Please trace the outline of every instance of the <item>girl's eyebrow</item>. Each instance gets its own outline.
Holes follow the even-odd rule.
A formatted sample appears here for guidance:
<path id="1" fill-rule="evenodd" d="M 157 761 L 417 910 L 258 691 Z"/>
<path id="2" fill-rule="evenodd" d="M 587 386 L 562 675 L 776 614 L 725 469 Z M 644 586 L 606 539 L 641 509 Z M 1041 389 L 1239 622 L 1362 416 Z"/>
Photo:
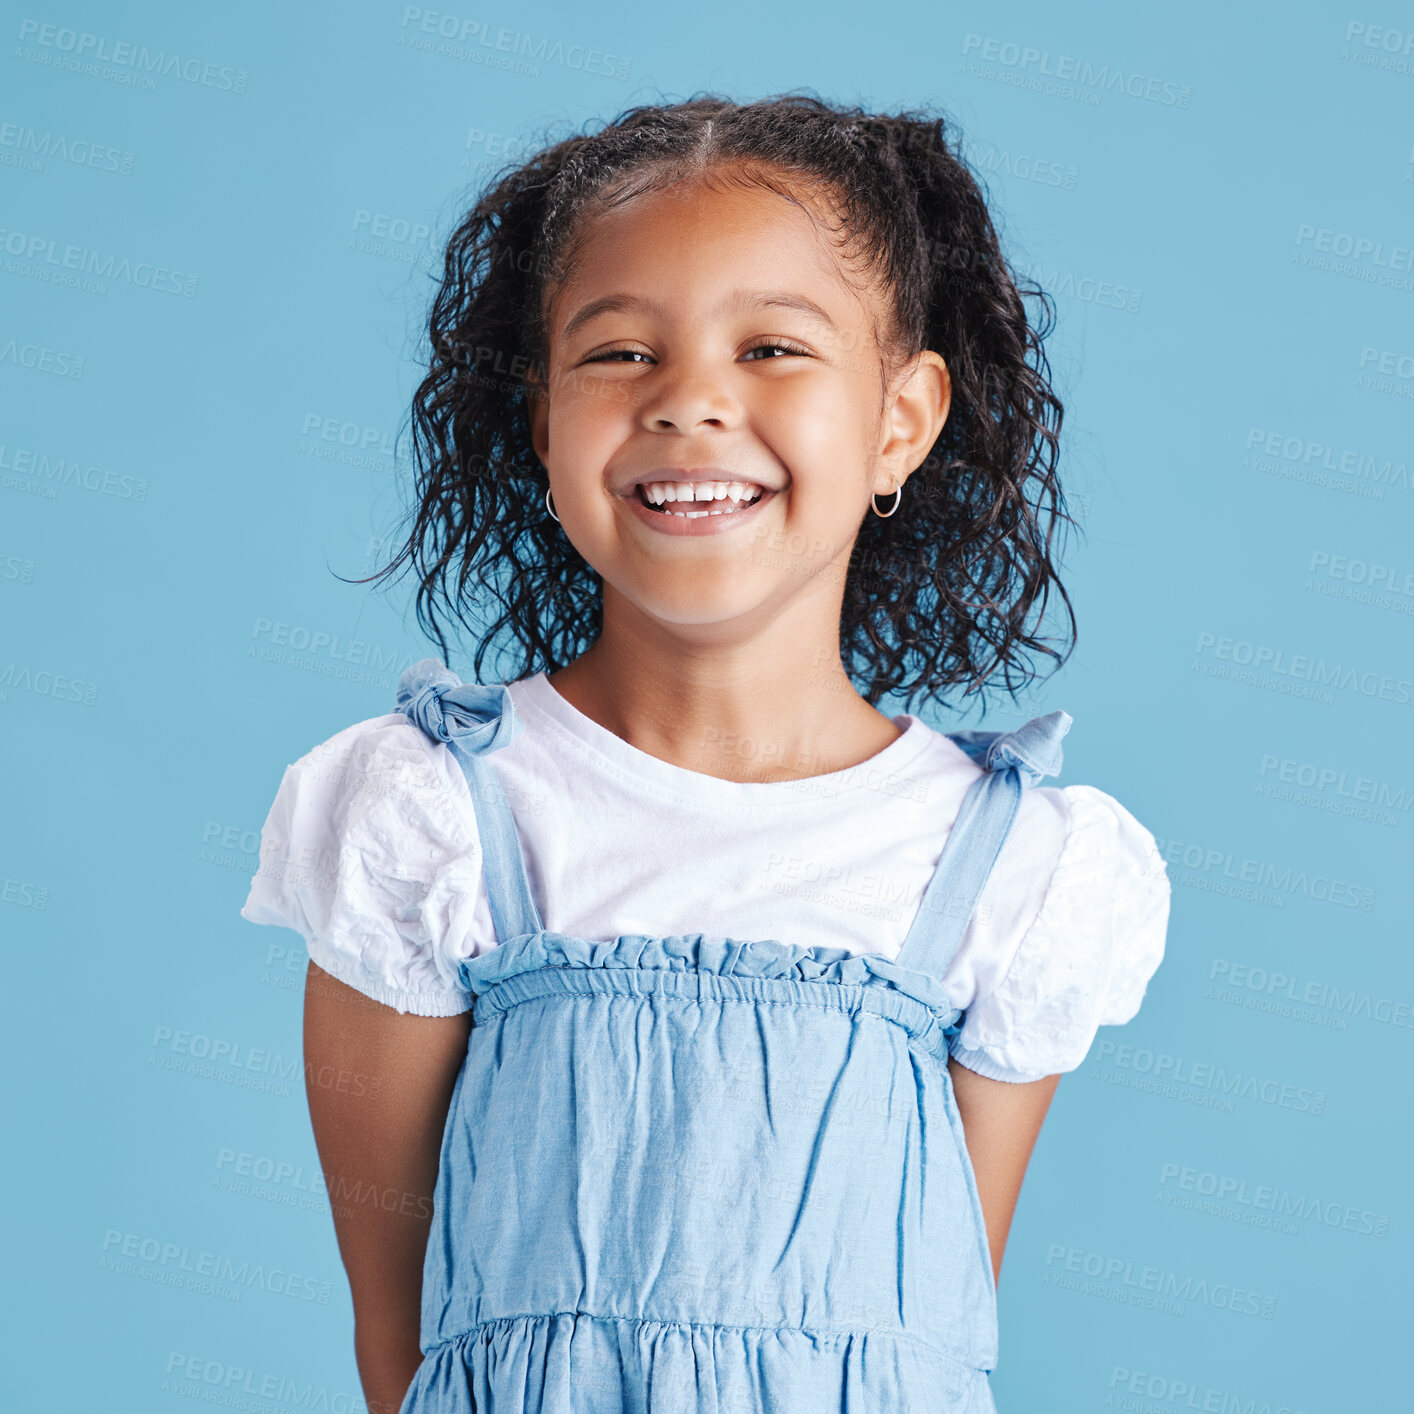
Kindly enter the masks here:
<path id="1" fill-rule="evenodd" d="M 736 290 L 721 301 L 716 312 L 728 313 L 760 308 L 785 308 L 795 310 L 832 331 L 836 324 L 819 304 L 798 293 Z M 566 338 L 577 329 L 599 315 L 611 312 L 631 312 L 662 313 L 662 308 L 654 302 L 628 292 L 599 297 L 582 306 L 565 324 L 561 336 Z"/>

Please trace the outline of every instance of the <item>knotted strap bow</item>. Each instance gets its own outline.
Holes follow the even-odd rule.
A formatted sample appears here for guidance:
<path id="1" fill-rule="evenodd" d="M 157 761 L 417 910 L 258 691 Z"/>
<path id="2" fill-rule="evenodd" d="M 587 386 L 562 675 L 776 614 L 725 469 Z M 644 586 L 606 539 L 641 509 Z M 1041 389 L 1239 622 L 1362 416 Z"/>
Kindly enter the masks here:
<path id="1" fill-rule="evenodd" d="M 427 657 L 413 664 L 402 673 L 396 693 L 397 708 L 434 740 L 454 745 L 472 755 L 484 755 L 507 745 L 524 726 L 516 714 L 509 691 L 504 684 L 486 685 L 464 682 L 437 658 Z"/>
<path id="2" fill-rule="evenodd" d="M 989 771 L 1016 770 L 1023 786 L 1033 786 L 1045 777 L 1060 774 L 1063 757 L 1061 741 L 1072 725 L 1073 718 L 1065 711 L 1055 711 L 1027 722 L 1014 731 L 1002 733 L 976 730 L 949 733 L 951 738 Z"/>
<path id="3" fill-rule="evenodd" d="M 985 770 L 969 784 L 935 870 L 895 963 L 931 977 L 941 979 L 955 954 L 1018 811 L 1024 791 L 1046 776 L 1059 774 L 1062 763 L 1061 740 L 1072 725 L 1072 718 L 1062 710 L 1032 719 L 1010 733 L 972 729 L 946 733 L 950 739 Z M 960 1010 L 945 1031 L 950 1039 L 960 1031 L 964 1013 Z"/>

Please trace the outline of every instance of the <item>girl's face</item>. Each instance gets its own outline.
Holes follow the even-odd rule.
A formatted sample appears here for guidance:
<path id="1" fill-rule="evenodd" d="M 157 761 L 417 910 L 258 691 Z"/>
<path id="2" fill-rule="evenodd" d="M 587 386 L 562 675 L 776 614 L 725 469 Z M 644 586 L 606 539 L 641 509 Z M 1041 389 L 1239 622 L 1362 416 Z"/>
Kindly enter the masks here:
<path id="1" fill-rule="evenodd" d="M 760 189 L 714 191 L 695 185 L 640 197 L 593 220 L 571 278 L 553 293 L 549 310 L 549 396 L 532 399 L 533 442 L 549 476 L 555 511 L 571 541 L 604 581 L 606 628 L 618 595 L 661 626 L 699 638 L 749 630 L 809 595 L 837 628 L 848 556 L 873 492 L 887 498 L 928 453 L 947 415 L 949 384 L 942 358 L 927 351 L 886 390 L 874 328 L 887 318 L 881 305 L 846 282 L 824 232 L 794 203 Z"/>

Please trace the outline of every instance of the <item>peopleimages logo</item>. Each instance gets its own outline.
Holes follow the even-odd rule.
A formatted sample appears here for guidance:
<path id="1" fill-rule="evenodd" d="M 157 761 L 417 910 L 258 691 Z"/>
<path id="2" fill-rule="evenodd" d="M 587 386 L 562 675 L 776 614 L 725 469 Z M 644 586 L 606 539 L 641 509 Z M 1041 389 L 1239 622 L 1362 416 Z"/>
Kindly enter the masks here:
<path id="1" fill-rule="evenodd" d="M 1143 1305 L 1153 1304 L 1170 1314 L 1183 1315 L 1182 1302 L 1192 1302 L 1237 1314 L 1272 1320 L 1276 1309 L 1276 1297 L 1205 1277 L 1183 1274 L 1152 1265 L 1141 1265 L 1128 1258 L 1052 1243 L 1048 1245 L 1043 1282 Z M 1064 1279 L 1069 1275 L 1091 1278 L 1090 1285 Z"/>
<path id="2" fill-rule="evenodd" d="M 1263 859 L 1235 855 L 1230 851 L 1156 836 L 1156 847 L 1165 862 L 1176 864 L 1202 875 L 1213 875 L 1240 884 L 1273 891 L 1276 895 L 1297 896 L 1342 907 L 1373 911 L 1377 891 L 1371 887 Z"/>
<path id="3" fill-rule="evenodd" d="M 1414 246 L 1392 245 L 1388 247 L 1383 239 L 1361 233 L 1339 231 L 1306 223 L 1298 223 L 1295 246 L 1303 252 L 1307 246 L 1323 255 L 1335 255 L 1365 268 L 1360 271 L 1361 278 L 1402 288 L 1410 288 L 1410 281 L 1397 278 L 1400 273 L 1414 271 Z"/>
<path id="4" fill-rule="evenodd" d="M 1395 785 L 1377 778 L 1356 775 L 1349 770 L 1265 754 L 1261 758 L 1259 775 L 1265 781 L 1270 777 L 1276 782 L 1342 798 L 1348 802 L 1370 805 L 1393 811 L 1407 812 L 1414 804 L 1414 792 L 1405 785 Z"/>
<path id="5" fill-rule="evenodd" d="M 126 500 L 146 501 L 150 483 L 134 476 L 91 466 L 85 467 L 77 459 L 50 455 L 45 452 L 0 444 L 0 472 L 14 473 L 16 477 L 32 478 L 55 486 L 66 485 Z"/>
<path id="6" fill-rule="evenodd" d="M 1244 447 L 1248 458 L 1266 458 L 1270 466 L 1259 461 L 1255 469 L 1276 472 L 1279 466 L 1301 471 L 1314 480 L 1322 474 L 1352 483 L 1367 483 L 1381 492 L 1386 485 L 1410 491 L 1412 483 L 1407 462 L 1354 449 L 1339 447 L 1318 440 L 1271 429 L 1253 427 L 1248 430 Z"/>
<path id="7" fill-rule="evenodd" d="M 368 1407 L 361 1396 L 312 1384 L 307 1375 L 296 1377 L 254 1371 L 240 1365 L 173 1351 L 167 1358 L 162 1392 L 245 1411 L 274 1410 L 280 1405 L 330 1414 L 368 1414 Z"/>
<path id="8" fill-rule="evenodd" d="M 1342 583 L 1386 591 L 1397 596 L 1414 597 L 1414 569 L 1404 565 L 1391 566 L 1357 557 L 1335 554 L 1325 550 L 1313 550 L 1308 565 L 1308 573 Z"/>
<path id="9" fill-rule="evenodd" d="M 1343 60 L 1407 75 L 1414 74 L 1414 28 L 1401 30 L 1357 20 L 1348 21 L 1345 33 L 1345 45 L 1341 56 Z"/>
<path id="10" fill-rule="evenodd" d="M 331 1282 L 221 1254 L 201 1250 L 138 1233 L 109 1229 L 104 1233 L 99 1269 L 168 1285 L 183 1286 L 215 1295 L 222 1294 L 219 1288 L 227 1288 L 238 1301 L 243 1290 L 255 1290 L 293 1300 L 328 1305 L 333 1292 Z"/>
<path id="11" fill-rule="evenodd" d="M 1195 646 L 1195 669 L 1260 685 L 1281 682 L 1284 689 L 1305 689 L 1300 695 L 1316 695 L 1318 700 L 1329 701 L 1331 690 L 1349 691 L 1403 705 L 1414 704 L 1414 680 L 1342 663 L 1328 663 L 1324 658 L 1288 651 L 1281 647 L 1200 631 Z"/>
<path id="12" fill-rule="evenodd" d="M 270 661 L 278 661 L 274 649 L 290 649 L 314 659 L 326 659 L 336 664 L 361 666 L 388 673 L 400 673 L 415 661 L 406 649 L 385 649 L 362 640 L 348 639 L 327 631 L 258 616 L 255 621 L 251 636 L 261 648 L 259 655 Z M 247 656 L 257 656 L 257 646 L 252 646 Z"/>
<path id="13" fill-rule="evenodd" d="M 1222 992 L 1230 990 L 1248 993 L 1259 999 L 1328 1012 L 1344 1020 L 1359 1018 L 1403 1029 L 1414 1029 L 1414 1000 L 1375 995 L 1365 990 L 1218 957 L 1210 964 L 1209 981 L 1218 985 L 1217 1000 L 1227 1000 Z"/>
<path id="14" fill-rule="evenodd" d="M 1307 1414 L 1301 1406 L 1253 1396 L 1167 1375 L 1134 1370 L 1118 1365 L 1113 1368 L 1109 1381 L 1111 1394 L 1105 1405 L 1139 1414 L 1159 1414 L 1159 1406 L 1195 1414 Z"/>
<path id="15" fill-rule="evenodd" d="M 500 26 L 496 27 L 460 14 L 404 7 L 399 45 L 458 59 L 482 62 L 495 59 L 498 54 L 531 61 L 536 65 L 556 65 L 588 74 L 627 80 L 631 59 L 580 44 L 566 45 L 560 40 Z M 512 67 L 509 59 L 498 66 Z"/>
<path id="16" fill-rule="evenodd" d="M 1214 1200 L 1217 1205 L 1230 1204 L 1253 1213 L 1316 1223 L 1329 1228 L 1384 1238 L 1388 1234 L 1389 1215 L 1304 1192 L 1295 1194 L 1275 1184 L 1256 1184 L 1246 1179 L 1167 1161 L 1161 1168 L 1159 1187 Z"/>
<path id="17" fill-rule="evenodd" d="M 42 134 L 32 127 L 8 121 L 0 123 L 0 160 L 9 161 L 11 165 L 25 165 L 42 172 L 44 160 L 52 159 L 78 166 L 124 175 L 132 174 L 135 161 L 134 153 L 107 145 L 46 130 Z"/>
<path id="18" fill-rule="evenodd" d="M 35 671 L 30 666 L 11 662 L 0 669 L 0 702 L 8 701 L 9 690 L 24 691 L 61 700 L 95 706 L 100 685 L 43 669 Z"/>
<path id="19" fill-rule="evenodd" d="M 114 256 L 72 244 L 61 245 L 50 236 L 0 228 L 0 251 L 19 262 L 12 273 L 42 273 L 45 277 L 88 276 L 97 282 L 114 281 L 157 292 L 192 298 L 196 295 L 200 277 L 146 261 Z M 103 289 L 100 282 L 92 288 Z"/>
<path id="20" fill-rule="evenodd" d="M 154 87 L 153 76 L 164 78 L 174 77 L 191 84 L 240 94 L 246 91 L 248 72 L 161 50 L 151 51 L 147 46 L 126 40 L 114 41 L 105 36 L 26 18 L 20 21 L 19 40 L 37 46 L 42 61 L 54 66 L 89 71 L 96 65 L 103 64 L 132 71 L 134 77 L 145 80 L 145 87 Z"/>
<path id="21" fill-rule="evenodd" d="M 1025 74 L 1078 85 L 1105 93 L 1115 93 L 1168 106 L 1187 108 L 1191 101 L 1192 87 L 1145 76 L 1116 65 L 1096 64 L 1087 59 L 1064 55 L 1052 55 L 1050 51 L 971 33 L 964 38 L 963 54 Z"/>
<path id="22" fill-rule="evenodd" d="M 1253 1099 L 1265 1104 L 1315 1115 L 1324 1115 L 1325 1093 L 1240 1070 L 1232 1070 L 1206 1062 L 1192 1062 L 1189 1058 L 1102 1040 L 1096 1047 L 1096 1058 L 1102 1067 L 1114 1067 L 1194 1092 L 1207 1092 L 1216 1096 Z"/>

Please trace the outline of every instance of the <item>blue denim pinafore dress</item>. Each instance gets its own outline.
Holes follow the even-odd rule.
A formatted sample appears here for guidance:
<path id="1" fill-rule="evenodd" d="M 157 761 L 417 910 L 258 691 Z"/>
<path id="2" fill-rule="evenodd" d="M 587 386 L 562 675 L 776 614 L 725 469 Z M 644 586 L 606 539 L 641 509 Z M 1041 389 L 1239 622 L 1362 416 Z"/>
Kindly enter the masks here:
<path id="1" fill-rule="evenodd" d="M 472 1030 L 445 1126 L 424 1275 L 419 1366 L 400 1414 L 995 1414 L 988 1376 L 997 1361 L 996 1297 L 985 1228 L 946 1062 L 961 1016 L 939 984 L 1015 816 L 1022 788 L 1058 771 L 1069 715 L 1055 711 L 1008 733 L 958 731 L 949 736 L 986 770 L 969 789 L 897 960 L 830 947 L 692 934 L 590 940 L 545 930 L 532 898 L 513 817 L 487 759 L 521 728 L 504 685 L 465 684 L 432 657 L 409 667 L 398 686 L 397 709 L 455 754 L 471 790 L 498 946 L 462 964 L 461 983 L 473 993 Z"/>

